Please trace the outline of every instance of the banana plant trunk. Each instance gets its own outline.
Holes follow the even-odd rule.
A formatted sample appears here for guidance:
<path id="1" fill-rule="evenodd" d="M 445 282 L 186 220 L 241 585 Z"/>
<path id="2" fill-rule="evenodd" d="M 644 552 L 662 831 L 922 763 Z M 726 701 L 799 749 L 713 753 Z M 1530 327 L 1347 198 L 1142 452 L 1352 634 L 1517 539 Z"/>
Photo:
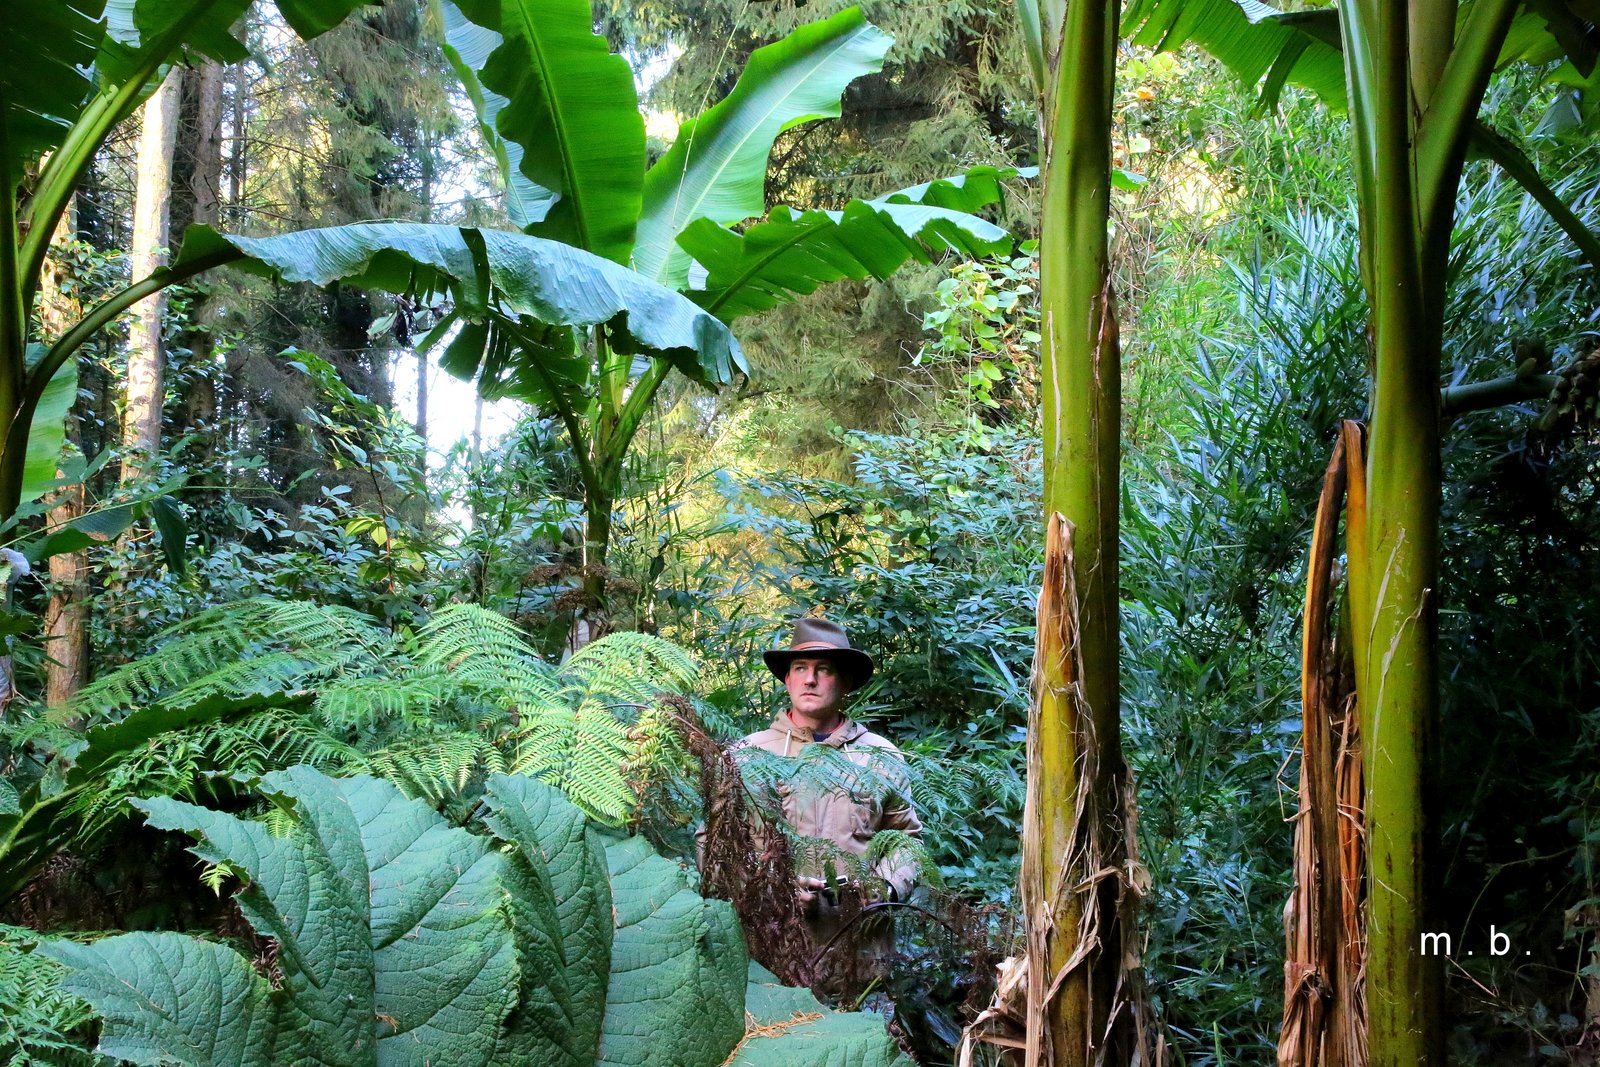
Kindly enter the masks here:
<path id="1" fill-rule="evenodd" d="M 1041 249 L 1044 512 L 1047 519 L 1046 583 L 1040 601 L 1034 699 L 1028 739 L 1028 798 L 1022 852 L 1029 988 L 1026 1063 L 1056 1067 L 1132 1062 L 1146 1035 L 1137 974 L 1132 915 L 1140 890 L 1130 788 L 1120 743 L 1118 537 L 1120 433 L 1120 354 L 1109 267 L 1110 127 L 1118 17 L 1117 0 L 1071 0 L 1066 4 L 1020 4 L 1041 95 L 1043 166 Z"/>
<path id="2" fill-rule="evenodd" d="M 1482 0 L 1461 13 L 1455 0 L 1342 0 L 1339 4 L 1354 143 L 1364 282 L 1371 306 L 1372 412 L 1368 451 L 1366 551 L 1351 553 L 1350 588 L 1367 807 L 1368 875 L 1366 992 L 1370 1063 L 1375 1067 L 1425 1067 L 1443 1062 L 1442 957 L 1424 953 L 1421 936 L 1432 928 L 1438 669 L 1437 629 L 1440 484 L 1440 371 L 1448 255 L 1457 189 L 1469 135 L 1516 5 L 1514 0 Z"/>

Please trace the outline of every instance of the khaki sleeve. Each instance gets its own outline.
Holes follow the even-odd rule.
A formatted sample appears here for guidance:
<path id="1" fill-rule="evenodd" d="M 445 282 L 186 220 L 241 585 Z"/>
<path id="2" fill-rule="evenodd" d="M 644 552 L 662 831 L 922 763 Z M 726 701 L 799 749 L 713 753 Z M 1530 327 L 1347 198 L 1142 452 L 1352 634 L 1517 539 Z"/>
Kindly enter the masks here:
<path id="1" fill-rule="evenodd" d="M 899 831 L 920 840 L 922 824 L 911 799 L 909 778 L 905 770 L 904 757 L 892 747 L 886 750 L 891 757 L 885 770 L 893 788 L 886 801 L 876 830 Z M 905 901 L 917 883 L 920 866 L 915 857 L 903 849 L 886 857 L 877 865 L 877 873 L 890 887 L 896 900 Z"/>

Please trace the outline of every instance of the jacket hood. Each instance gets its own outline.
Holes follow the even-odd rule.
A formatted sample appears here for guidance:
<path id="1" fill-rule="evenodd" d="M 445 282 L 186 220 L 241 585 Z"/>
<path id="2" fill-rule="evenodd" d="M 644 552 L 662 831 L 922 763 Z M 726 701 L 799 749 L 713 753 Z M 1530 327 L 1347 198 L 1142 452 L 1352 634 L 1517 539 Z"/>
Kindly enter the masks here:
<path id="1" fill-rule="evenodd" d="M 866 728 L 847 716 L 842 716 L 839 724 L 821 744 L 835 747 L 857 740 L 869 732 Z M 814 731 L 795 722 L 789 715 L 787 709 L 776 713 L 770 728 L 778 733 L 791 734 L 796 738 L 809 742 L 815 742 Z"/>

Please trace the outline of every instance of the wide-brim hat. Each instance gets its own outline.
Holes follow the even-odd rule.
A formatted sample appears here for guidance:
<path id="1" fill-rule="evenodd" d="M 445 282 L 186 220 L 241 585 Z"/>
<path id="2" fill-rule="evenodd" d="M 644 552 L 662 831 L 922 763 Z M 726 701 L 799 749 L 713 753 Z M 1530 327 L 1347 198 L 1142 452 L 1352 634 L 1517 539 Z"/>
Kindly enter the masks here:
<path id="1" fill-rule="evenodd" d="M 823 618 L 802 618 L 795 621 L 790 648 L 768 650 L 762 654 L 768 669 L 781 681 L 785 680 L 791 663 L 796 658 L 811 657 L 829 660 L 839 668 L 849 690 L 859 689 L 871 676 L 875 667 L 873 659 L 864 651 L 852 647 L 844 628 L 839 624 Z"/>

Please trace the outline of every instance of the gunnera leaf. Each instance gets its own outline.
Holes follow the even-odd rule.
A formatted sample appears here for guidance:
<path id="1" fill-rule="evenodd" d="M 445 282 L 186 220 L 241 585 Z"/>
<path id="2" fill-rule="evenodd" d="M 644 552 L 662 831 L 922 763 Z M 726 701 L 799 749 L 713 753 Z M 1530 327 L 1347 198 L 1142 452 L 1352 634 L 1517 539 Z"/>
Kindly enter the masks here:
<path id="1" fill-rule="evenodd" d="M 873 1014 L 833 1012 L 822 1006 L 808 990 L 783 986 L 771 972 L 752 962 L 749 966 L 745 1001 L 749 1030 L 724 1067 L 914 1067 L 886 1031 L 882 1018 Z"/>
<path id="2" fill-rule="evenodd" d="M 309 1063 L 325 1067 L 524 1067 L 908 1067 L 876 1016 L 827 1012 L 806 990 L 787 989 L 749 960 L 733 908 L 689 890 L 681 866 L 658 855 L 644 838 L 621 838 L 595 828 L 561 792 L 532 778 L 496 774 L 488 783 L 482 821 L 501 841 L 452 827 L 430 807 L 371 777 L 336 780 L 302 766 L 266 776 L 260 786 L 287 817 L 270 825 L 166 799 L 137 802 L 155 826 L 192 833 L 196 856 L 227 865 L 246 879 L 238 904 L 256 930 L 276 942 L 281 983 L 268 982 L 245 957 L 225 945 L 177 934 L 123 934 L 86 944 L 56 941 L 39 949 L 71 968 L 61 987 L 89 1002 L 103 1019 L 100 1051 L 135 1063 L 227 1067 Z"/>
<path id="3" fill-rule="evenodd" d="M 163 798 L 138 803 L 156 827 L 186 831 L 198 838 L 192 852 L 211 863 L 225 863 L 248 881 L 237 900 L 254 929 L 277 942 L 282 984 L 274 989 L 242 956 L 220 945 L 174 934 L 123 934 L 86 945 L 55 941 L 40 950 L 73 968 L 62 987 L 90 1002 L 103 1019 L 101 1051 L 145 1065 L 169 1060 L 198 1067 L 310 1062 L 330 1067 L 488 1065 L 499 1027 L 516 998 L 517 966 L 499 885 L 504 860 L 486 840 L 452 827 L 426 804 L 404 798 L 394 786 L 371 778 L 331 779 L 310 768 L 298 767 L 264 776 L 261 786 L 288 814 L 289 832 L 275 836 L 266 824 Z"/>
<path id="4" fill-rule="evenodd" d="M 613 903 L 602 842 L 580 810 L 558 790 L 533 778 L 501 774 L 491 777 L 486 787 L 484 823 L 501 839 L 515 846 L 504 874 L 521 975 L 520 1002 L 509 1017 L 493 1061 L 496 1067 L 538 1063 L 554 1067 L 592 1067 L 597 1053 L 612 956 Z"/>

